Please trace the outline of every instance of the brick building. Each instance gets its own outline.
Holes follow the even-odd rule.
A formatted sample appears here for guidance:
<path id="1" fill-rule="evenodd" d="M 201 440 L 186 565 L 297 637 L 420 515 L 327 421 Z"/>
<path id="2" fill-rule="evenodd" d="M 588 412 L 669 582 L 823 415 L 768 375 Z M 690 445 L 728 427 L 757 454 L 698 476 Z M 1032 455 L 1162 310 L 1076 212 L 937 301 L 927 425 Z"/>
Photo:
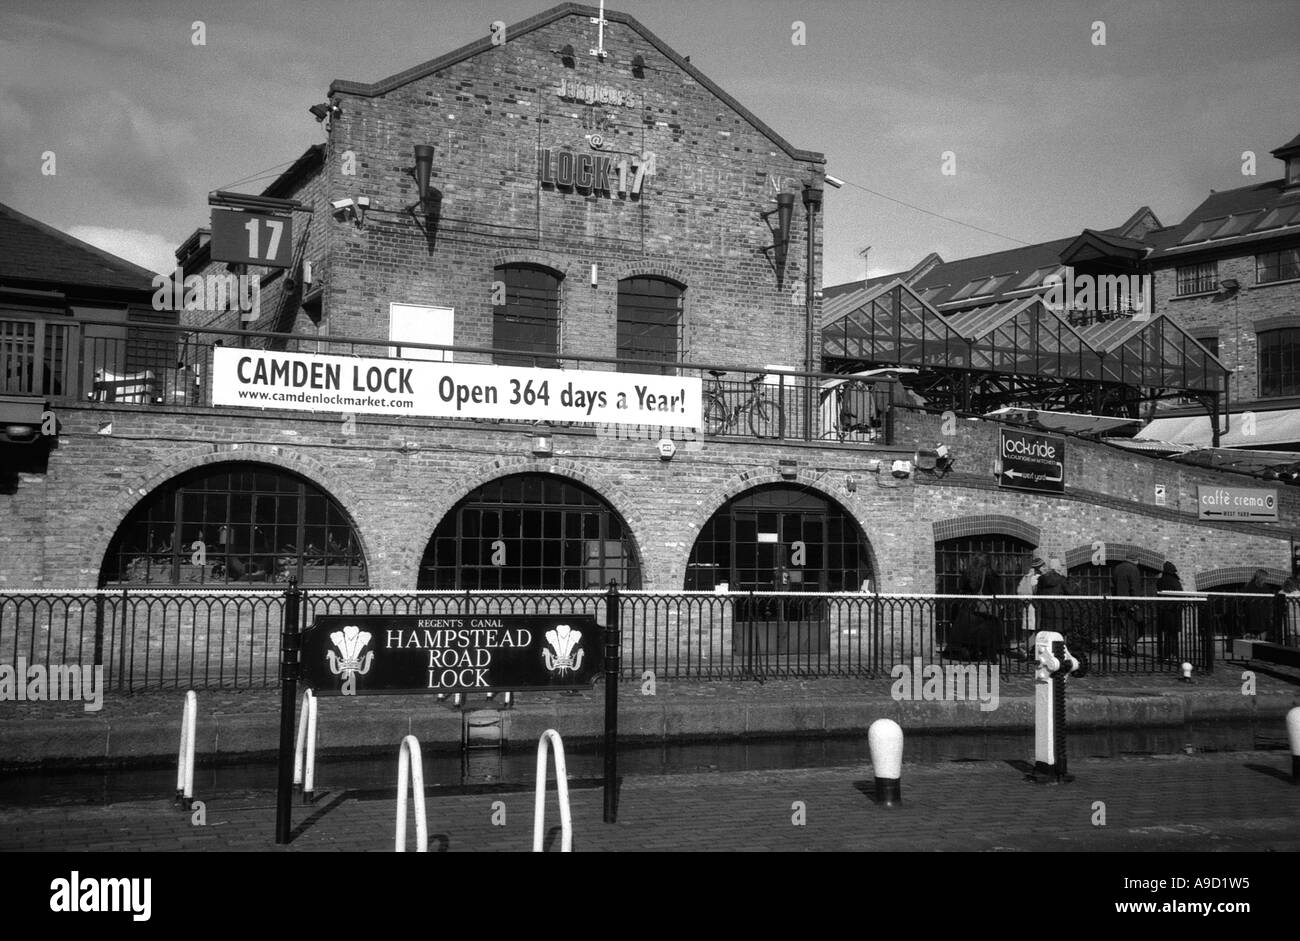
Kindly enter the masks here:
<path id="1" fill-rule="evenodd" d="M 315 112 L 327 134 L 261 195 L 293 220 L 286 267 L 217 262 L 211 232 L 199 230 L 177 251 L 184 278 L 255 278 L 257 311 L 208 300 L 182 311 L 167 364 L 150 370 L 158 393 L 140 401 L 50 393 L 59 435 L 44 472 L 23 474 L 0 508 L 18 521 L 0 568 L 0 588 L 284 584 L 382 588 L 595 588 L 610 582 L 660 591 L 734 589 L 933 591 L 973 539 L 997 542 L 1000 566 L 1017 572 L 1032 551 L 1086 559 L 1097 541 L 1136 549 L 1150 566 L 1171 558 L 1202 587 L 1240 580 L 1242 567 L 1286 568 L 1297 499 L 1282 491 L 1278 523 L 1199 521 L 1196 488 L 1241 485 L 1235 474 L 1166 464 L 1080 438 L 1068 441 L 1061 494 L 1004 489 L 994 480 L 999 426 L 974 420 L 952 424 L 909 404 L 893 374 L 860 379 L 852 422 L 843 418 L 844 376 L 826 375 L 808 349 L 823 327 L 822 299 L 806 288 L 820 272 L 822 156 L 793 146 L 630 16 L 567 3 L 372 85 L 337 80 Z M 612 403 L 640 388 L 662 398 L 623 419 Z M 955 459 L 945 473 L 928 458 L 941 442 Z M 593 393 L 587 407 L 557 402 L 564 390 Z M 512 379 L 534 401 L 507 401 Z"/>

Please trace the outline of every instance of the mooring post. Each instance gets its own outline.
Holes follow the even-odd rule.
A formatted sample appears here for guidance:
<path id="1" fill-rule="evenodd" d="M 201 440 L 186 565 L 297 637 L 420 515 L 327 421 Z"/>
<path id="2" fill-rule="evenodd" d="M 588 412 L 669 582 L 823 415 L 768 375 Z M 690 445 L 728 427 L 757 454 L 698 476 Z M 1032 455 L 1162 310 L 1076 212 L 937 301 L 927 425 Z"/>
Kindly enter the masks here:
<path id="1" fill-rule="evenodd" d="M 611 580 L 606 599 L 606 617 L 604 658 L 605 670 L 604 785 L 604 805 L 603 822 L 616 823 L 617 735 L 618 684 L 620 668 L 620 653 L 619 594 L 616 580 Z"/>
<path id="2" fill-rule="evenodd" d="M 298 669 L 298 655 L 300 643 L 299 622 L 300 593 L 296 579 L 290 579 L 290 586 L 284 596 L 281 642 L 280 677 L 282 690 L 277 793 L 275 842 L 278 846 L 290 842 L 295 748 L 294 736 L 295 730 L 294 718 Z"/>

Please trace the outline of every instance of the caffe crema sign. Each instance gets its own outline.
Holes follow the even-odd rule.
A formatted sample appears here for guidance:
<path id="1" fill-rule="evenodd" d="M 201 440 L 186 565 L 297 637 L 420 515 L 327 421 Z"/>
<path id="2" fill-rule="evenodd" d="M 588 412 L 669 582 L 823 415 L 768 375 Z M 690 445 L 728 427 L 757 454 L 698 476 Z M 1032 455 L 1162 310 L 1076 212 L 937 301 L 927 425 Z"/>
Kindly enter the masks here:
<path id="1" fill-rule="evenodd" d="M 1198 486 L 1198 519 L 1274 521 L 1278 520 L 1277 503 L 1277 491 L 1272 489 Z"/>

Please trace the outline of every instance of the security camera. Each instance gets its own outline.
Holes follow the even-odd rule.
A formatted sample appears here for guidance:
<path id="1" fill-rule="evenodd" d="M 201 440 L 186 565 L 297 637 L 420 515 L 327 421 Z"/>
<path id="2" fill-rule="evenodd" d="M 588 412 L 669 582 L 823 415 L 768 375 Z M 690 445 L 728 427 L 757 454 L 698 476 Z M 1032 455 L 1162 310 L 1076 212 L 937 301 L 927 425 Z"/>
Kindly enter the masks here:
<path id="1" fill-rule="evenodd" d="M 330 202 L 335 212 L 339 212 L 348 209 L 354 205 L 354 200 L 351 198 L 343 198 L 345 199 L 334 200 Z"/>
<path id="2" fill-rule="evenodd" d="M 826 183 L 835 188 L 842 188 L 845 182 L 827 173 L 824 177 Z"/>

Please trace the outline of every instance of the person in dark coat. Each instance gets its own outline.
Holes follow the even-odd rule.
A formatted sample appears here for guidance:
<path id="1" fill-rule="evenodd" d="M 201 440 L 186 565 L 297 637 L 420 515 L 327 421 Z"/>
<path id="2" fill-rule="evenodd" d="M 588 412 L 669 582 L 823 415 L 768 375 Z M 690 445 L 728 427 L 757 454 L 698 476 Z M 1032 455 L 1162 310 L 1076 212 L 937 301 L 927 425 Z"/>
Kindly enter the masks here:
<path id="1" fill-rule="evenodd" d="M 947 655 L 953 659 L 966 660 L 992 659 L 996 657 L 1001 631 L 1000 622 L 996 615 L 992 600 L 984 600 L 1001 593 L 1000 577 L 993 570 L 987 555 L 981 551 L 973 554 L 960 580 L 959 592 L 964 595 L 979 596 L 979 600 L 958 602 Z"/>
<path id="2" fill-rule="evenodd" d="M 1057 558 L 1051 558 L 1047 564 L 1047 570 L 1039 579 L 1034 593 L 1041 597 L 1066 596 L 1074 594 L 1074 590 L 1063 562 Z M 1038 630 L 1053 631 L 1065 635 L 1069 629 L 1071 621 L 1068 610 L 1068 602 L 1056 601 L 1046 601 L 1041 604 L 1038 625 Z"/>
<path id="3" fill-rule="evenodd" d="M 1244 636 L 1253 639 L 1264 639 L 1271 634 L 1271 625 L 1273 610 L 1273 601 L 1264 598 L 1254 597 L 1245 600 L 1244 611 Z M 1257 595 L 1271 595 L 1275 592 L 1266 584 L 1267 571 L 1261 568 L 1256 570 L 1251 580 L 1243 590 L 1246 593 Z"/>
<path id="4" fill-rule="evenodd" d="M 1116 606 L 1116 614 L 1119 621 L 1121 640 L 1120 655 L 1126 657 L 1135 657 L 1139 636 L 1142 628 L 1143 616 L 1142 607 L 1133 603 L 1122 603 Z M 1124 559 L 1112 570 L 1112 596 L 1124 598 L 1140 597 L 1143 593 L 1141 576 L 1134 562 L 1135 554 L 1132 550 L 1127 550 Z"/>
<path id="5" fill-rule="evenodd" d="M 1178 655 L 1178 644 L 1184 607 L 1181 603 L 1165 602 L 1158 605 L 1157 622 L 1157 657 L 1163 660 L 1176 659 Z M 1184 590 L 1175 565 L 1167 560 L 1163 566 L 1163 571 L 1157 582 L 1157 592 L 1178 592 Z"/>

